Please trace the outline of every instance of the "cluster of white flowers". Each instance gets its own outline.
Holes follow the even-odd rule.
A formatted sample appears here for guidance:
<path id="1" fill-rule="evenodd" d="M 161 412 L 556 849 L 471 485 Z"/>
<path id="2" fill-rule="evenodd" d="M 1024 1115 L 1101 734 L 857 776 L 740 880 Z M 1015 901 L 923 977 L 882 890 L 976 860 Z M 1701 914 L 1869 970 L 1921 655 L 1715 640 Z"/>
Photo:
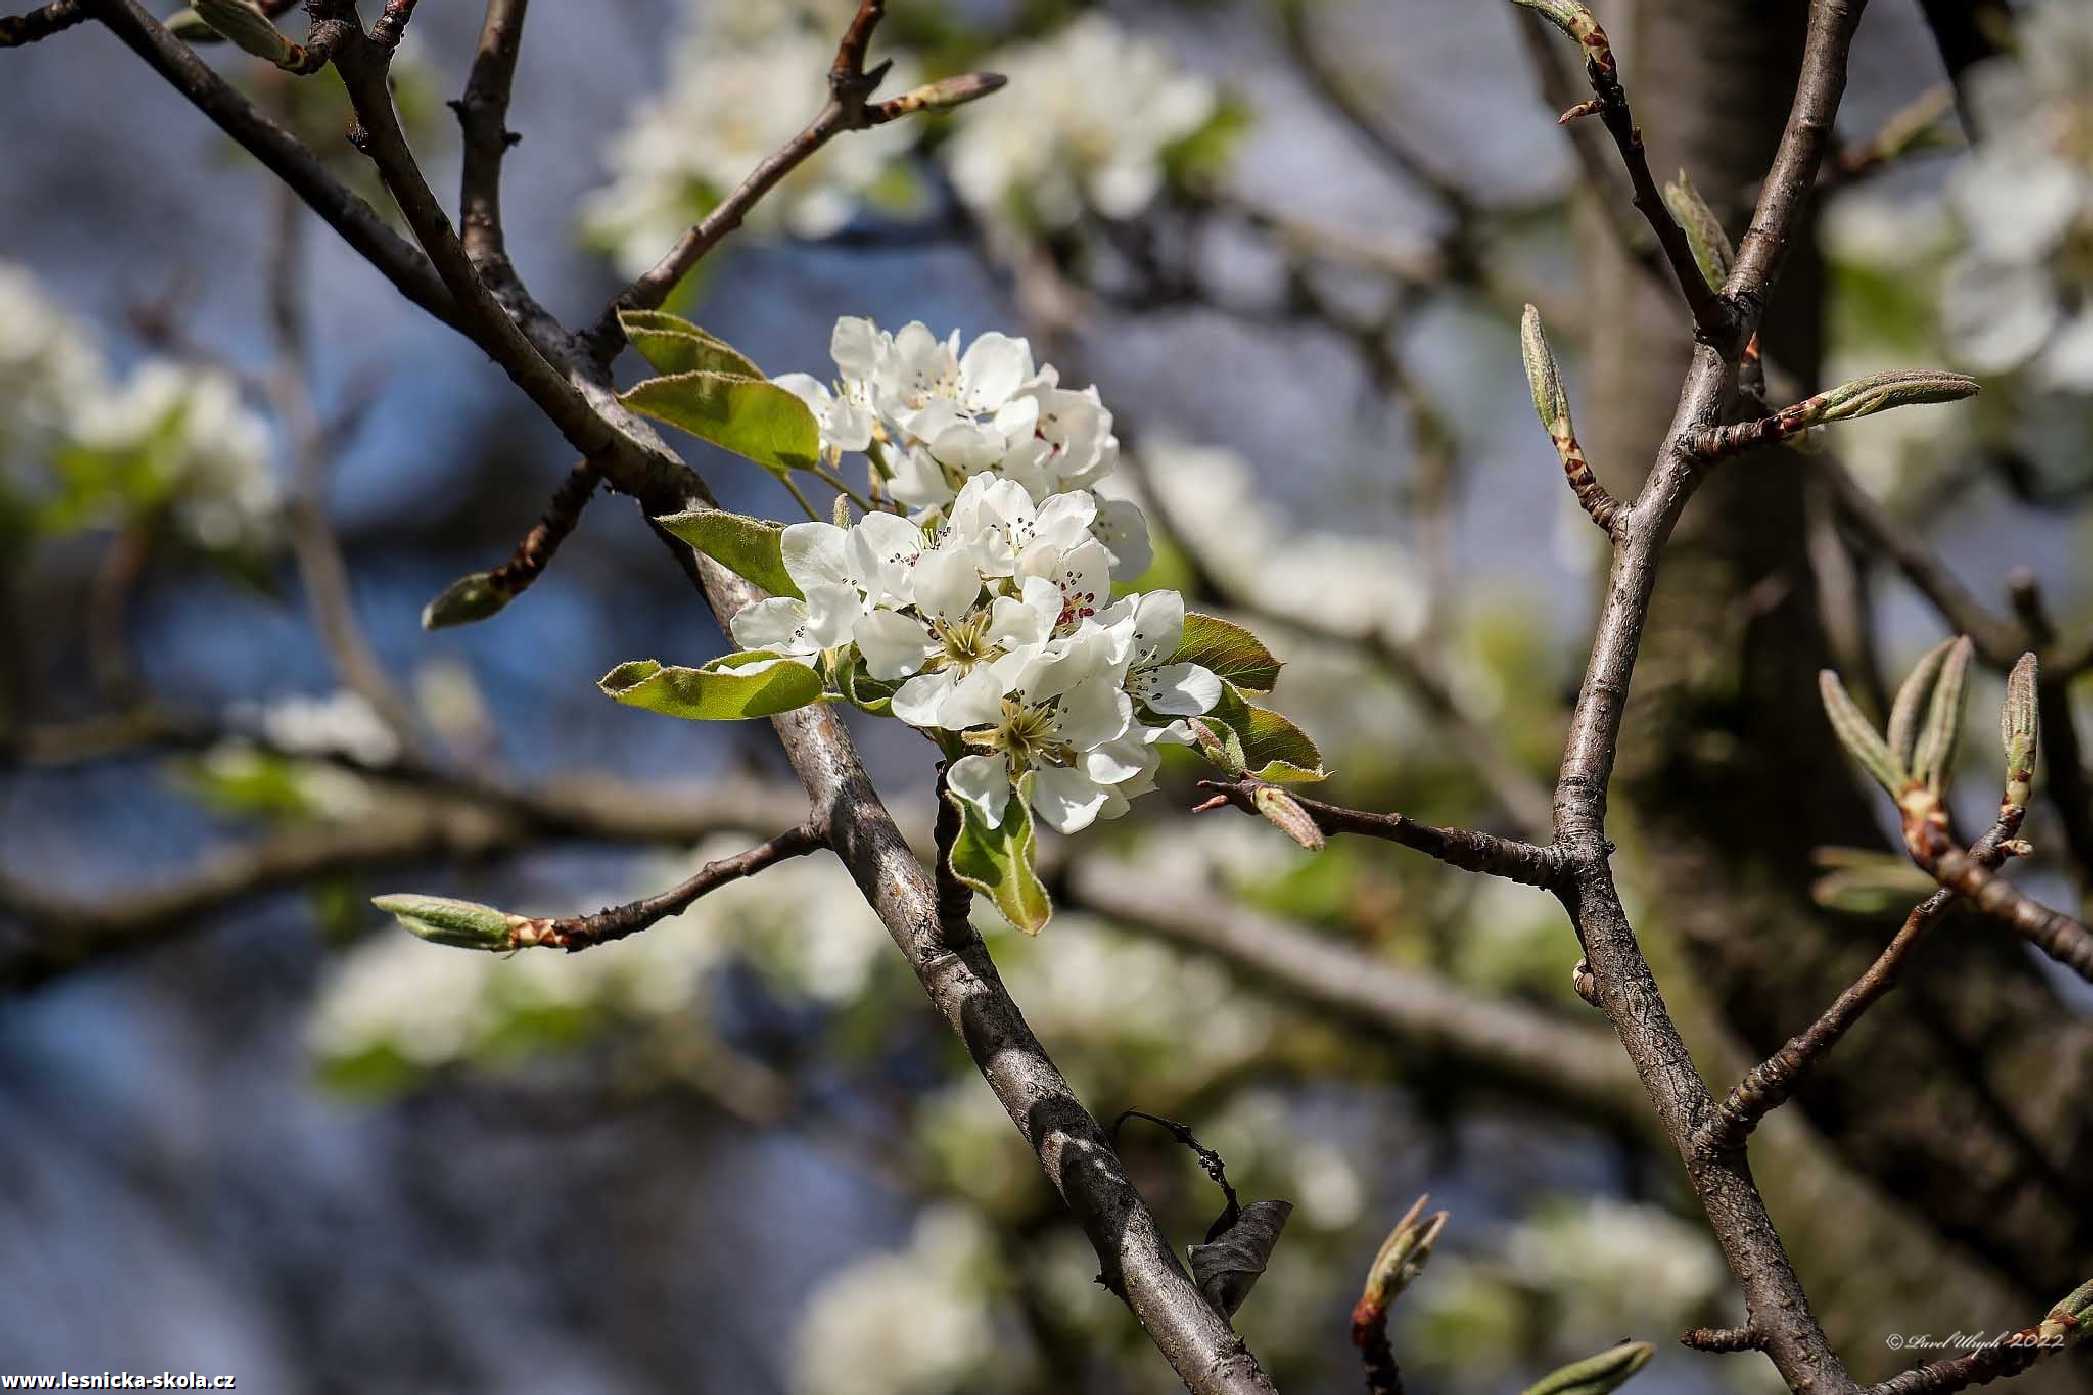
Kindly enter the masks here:
<path id="1" fill-rule="evenodd" d="M 1993 60 L 1972 75 L 1972 97 L 1983 138 L 1950 179 L 1950 200 L 1968 234 L 1969 248 L 1950 273 L 1943 300 L 1946 331 L 1966 364 L 1980 372 L 2027 368 L 2040 386 L 2077 391 L 2093 390 L 2093 154 L 2093 10 L 2080 0 L 2045 0 L 2024 12 L 2014 54 Z"/>
<path id="2" fill-rule="evenodd" d="M 23 268 L 0 263 L 0 480 L 28 500 L 45 498 L 86 482 L 65 480 L 53 472 L 73 447 L 87 457 L 124 457 L 130 466 L 110 472 L 122 487 L 168 504 L 177 522 L 202 546 L 221 549 L 251 539 L 275 515 L 280 496 L 269 466 L 270 436 L 265 422 L 242 403 L 237 388 L 223 372 L 150 358 L 121 381 L 107 367 L 87 326 L 55 306 Z M 99 522 L 106 509 L 83 510 Z"/>
<path id="3" fill-rule="evenodd" d="M 584 227 L 628 273 L 638 273 L 667 251 L 685 229 L 741 183 L 763 160 L 790 141 L 828 98 L 827 75 L 848 8 L 769 0 L 707 6 L 679 39 L 670 57 L 664 91 L 637 109 L 608 154 L 614 180 L 591 197 L 584 212 Z M 792 172 L 750 212 L 748 223 L 757 233 L 783 230 L 800 237 L 821 237 L 839 230 L 918 138 L 921 123 L 897 120 L 828 142 Z M 886 84 L 901 91 L 911 80 L 899 62 Z"/>
<path id="4" fill-rule="evenodd" d="M 1164 185 L 1166 151 L 1207 124 L 1219 105 L 1212 82 L 1180 71 L 1160 46 L 1134 37 L 1101 12 L 1089 12 L 1043 39 L 994 53 L 984 65 L 1010 78 L 1006 92 L 960 110 L 957 130 L 945 153 L 954 187 L 965 202 L 985 218 L 1020 221 L 1052 232 L 1076 224 L 1087 208 L 1113 219 L 1131 218 L 1146 209 Z"/>
<path id="5" fill-rule="evenodd" d="M 1131 502 L 1101 500 L 1089 489 L 1114 467 L 1119 447 L 1097 391 L 1063 389 L 1052 366 L 1036 367 L 1027 341 L 986 333 L 961 352 L 957 335 L 941 341 L 919 322 L 890 335 L 864 319 L 844 318 L 831 339 L 840 377 L 833 390 L 802 374 L 778 379 L 814 409 L 827 451 L 866 450 L 884 465 L 889 490 L 913 515 L 874 511 L 850 528 L 810 522 L 783 530 L 783 562 L 803 599 L 764 599 L 733 617 L 733 638 L 747 649 L 805 661 L 827 653 L 847 672 L 860 659 L 871 682 L 892 685 L 891 713 L 913 726 L 950 735 L 971 750 L 949 767 L 950 788 L 1000 826 L 1014 782 L 1030 778 L 1033 807 L 1055 829 L 1068 833 L 1125 811 L 1128 800 L 1152 786 L 1159 742 L 1190 740 L 1186 718 L 1210 711 L 1221 698 L 1221 679 L 1202 666 L 1170 662 L 1183 637 L 1184 609 L 1178 593 L 1158 590 L 1111 601 L 1111 582 L 1138 574 L 1149 561 L 1145 519 Z"/>
<path id="6" fill-rule="evenodd" d="M 844 1268 L 815 1288 L 796 1334 L 794 1390 L 803 1395 L 921 1395 L 969 1389 L 993 1366 L 1008 1366 L 1017 1333 L 1000 1331 L 985 1281 L 995 1265 L 992 1241 L 980 1216 L 969 1209 L 944 1204 L 924 1211 L 905 1252 L 876 1255 Z"/>

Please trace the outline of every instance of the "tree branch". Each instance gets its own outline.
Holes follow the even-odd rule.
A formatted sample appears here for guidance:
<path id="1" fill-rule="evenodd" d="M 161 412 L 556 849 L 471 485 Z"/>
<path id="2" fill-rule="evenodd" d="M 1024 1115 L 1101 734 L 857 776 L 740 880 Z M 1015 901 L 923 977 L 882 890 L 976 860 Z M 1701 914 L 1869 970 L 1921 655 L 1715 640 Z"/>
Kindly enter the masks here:
<path id="1" fill-rule="evenodd" d="M 227 134 L 288 185 L 361 256 L 383 274 L 410 301 L 450 326 L 461 327 L 451 294 L 426 257 L 394 233 L 379 214 L 334 177 L 308 147 L 262 113 L 133 0 L 80 0 L 81 5 Z"/>
<path id="2" fill-rule="evenodd" d="M 501 166 L 507 150 L 522 138 L 506 128 L 506 118 L 529 0 L 489 0 L 475 57 L 462 97 L 451 105 L 460 123 L 464 147 L 460 183 L 460 224 L 462 245 L 470 261 L 492 282 L 510 275 L 502 227 L 500 201 Z"/>
<path id="3" fill-rule="evenodd" d="M 18 17 L 0 17 L 0 48 L 21 46 L 36 42 L 85 21 L 89 17 L 80 0 L 51 0 L 46 4 Z"/>
<path id="4" fill-rule="evenodd" d="M 541 946 L 576 952 L 636 934 L 669 917 L 677 915 L 706 894 L 726 884 L 752 876 L 777 863 L 811 853 L 827 845 L 820 832 L 808 823 L 792 828 L 740 854 L 706 863 L 698 872 L 669 891 L 587 915 L 530 920 L 513 931 L 513 948 Z"/>
<path id="5" fill-rule="evenodd" d="M 1503 838 L 1482 831 L 1425 825 L 1398 813 L 1373 813 L 1318 801 L 1287 790 L 1287 794 L 1325 834 L 1351 833 L 1388 841 L 1428 855 L 1457 868 L 1496 875 L 1546 890 L 1558 886 L 1565 865 L 1559 850 Z M 1268 782 L 1247 777 L 1226 781 L 1202 780 L 1199 785 L 1246 813 L 1260 815 L 1255 803 L 1256 792 Z"/>

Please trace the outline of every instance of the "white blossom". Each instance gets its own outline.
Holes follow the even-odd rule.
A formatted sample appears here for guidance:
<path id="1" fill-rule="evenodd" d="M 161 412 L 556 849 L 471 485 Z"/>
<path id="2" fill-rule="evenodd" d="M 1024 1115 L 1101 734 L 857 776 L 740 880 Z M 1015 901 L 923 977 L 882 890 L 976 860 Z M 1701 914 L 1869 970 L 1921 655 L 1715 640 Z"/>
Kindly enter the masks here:
<path id="1" fill-rule="evenodd" d="M 608 245 L 621 269 L 636 274 L 664 254 L 688 226 L 738 186 L 761 162 L 792 139 L 829 98 L 827 75 L 843 17 L 779 3 L 767 19 L 760 4 L 730 5 L 719 22 L 693 25 L 672 50 L 664 92 L 639 107 L 608 153 L 613 181 L 588 199 L 583 223 L 592 237 Z M 839 230 L 915 141 L 922 123 L 897 120 L 830 140 L 783 179 L 748 215 L 746 227 L 755 232 L 820 238 Z M 887 85 L 902 91 L 913 81 L 898 63 Z"/>
<path id="2" fill-rule="evenodd" d="M 985 66 L 1008 76 L 1010 85 L 993 99 L 960 110 L 955 134 L 944 150 L 955 189 L 969 206 L 988 219 L 1054 231 L 1073 226 L 1088 208 L 1110 219 L 1132 219 L 1152 203 L 1164 185 L 1164 157 L 1169 148 L 1201 128 L 1217 110 L 1218 98 L 1210 81 L 1180 72 L 1160 45 L 1131 35 L 1106 15 L 1091 11 L 1040 40 L 1016 45 L 985 59 Z"/>
<path id="3" fill-rule="evenodd" d="M 68 437 L 89 450 L 139 453 L 147 463 L 152 485 L 171 499 L 176 519 L 203 547 L 219 549 L 254 540 L 275 515 L 282 498 L 270 465 L 271 436 L 266 422 L 242 403 L 237 386 L 223 372 L 163 359 L 149 359 L 120 386 L 74 404 Z"/>
<path id="4" fill-rule="evenodd" d="M 2093 11 L 2080 0 L 2046 0 L 2023 13 L 2014 53 L 1991 60 L 1971 74 L 1972 99 L 1984 137 L 1950 174 L 1949 201 L 1967 234 L 1967 249 L 1949 271 L 1941 302 L 1945 333 L 1964 363 L 1981 373 L 2026 369 L 2039 385 L 2075 391 L 2093 390 L 2093 277 L 2083 250 L 2093 242 Z"/>
<path id="5" fill-rule="evenodd" d="M 969 1389 L 992 1366 L 1007 1363 L 1013 1352 L 999 1329 L 984 1280 L 993 1263 L 992 1243 L 981 1218 L 972 1210 L 943 1204 L 924 1211 L 905 1250 L 865 1258 L 824 1280 L 815 1290 L 795 1334 L 795 1391 L 802 1395 L 937 1395 Z"/>

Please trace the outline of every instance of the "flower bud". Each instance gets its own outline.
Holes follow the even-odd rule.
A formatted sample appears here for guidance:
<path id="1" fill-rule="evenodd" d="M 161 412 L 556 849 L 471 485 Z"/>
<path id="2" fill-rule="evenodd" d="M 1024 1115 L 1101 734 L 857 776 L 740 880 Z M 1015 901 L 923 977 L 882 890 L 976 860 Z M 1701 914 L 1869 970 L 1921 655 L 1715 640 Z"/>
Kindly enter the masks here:
<path id="1" fill-rule="evenodd" d="M 936 112 L 950 110 L 994 93 L 1006 85 L 1007 80 L 1001 73 L 973 72 L 945 78 L 914 88 L 900 97 L 881 104 L 881 112 L 897 116 L 919 111 Z"/>
<path id="2" fill-rule="evenodd" d="M 1530 304 L 1524 307 L 1521 324 L 1521 350 L 1535 408 L 1541 422 L 1553 440 L 1562 441 L 1575 437 L 1569 403 L 1554 356 L 1545 338 L 1538 309 Z"/>
<path id="3" fill-rule="evenodd" d="M 193 8 L 199 20 L 246 52 L 280 65 L 290 62 L 297 46 L 278 29 L 254 0 L 195 0 Z"/>
<path id="4" fill-rule="evenodd" d="M 421 619 L 424 630 L 433 630 L 475 622 L 489 618 L 503 610 L 511 598 L 494 585 L 491 573 L 477 572 L 461 577 L 448 586 L 425 606 Z"/>
<path id="5" fill-rule="evenodd" d="M 1605 1395 L 1622 1384 L 1643 1368 L 1654 1355 L 1654 1347 L 1646 1342 L 1624 1342 L 1595 1356 L 1559 1369 L 1526 1390 L 1523 1395 Z"/>
<path id="6" fill-rule="evenodd" d="M 411 894 L 395 894 L 373 898 L 372 906 L 394 917 L 407 932 L 432 943 L 461 948 L 500 952 L 516 948 L 515 931 L 530 921 L 482 904 L 448 898 Z"/>
<path id="7" fill-rule="evenodd" d="M 1711 290 L 1720 291 L 1726 284 L 1735 259 L 1734 247 L 1720 221 L 1695 189 L 1686 172 L 1682 170 L 1678 181 L 1666 184 L 1663 190 L 1664 202 L 1685 233 L 1703 278 Z"/>

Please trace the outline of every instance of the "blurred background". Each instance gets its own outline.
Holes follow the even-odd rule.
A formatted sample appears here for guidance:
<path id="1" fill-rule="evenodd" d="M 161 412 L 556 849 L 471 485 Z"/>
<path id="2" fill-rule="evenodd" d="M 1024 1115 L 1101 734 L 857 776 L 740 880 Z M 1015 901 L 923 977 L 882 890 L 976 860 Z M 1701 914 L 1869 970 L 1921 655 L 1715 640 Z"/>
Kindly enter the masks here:
<path id="1" fill-rule="evenodd" d="M 0 1254 L 0 1371 L 204 1370 L 262 1392 L 1146 1392 L 1174 1387 L 999 1109 L 833 861 L 792 861 L 622 945 L 502 959 L 422 944 L 381 923 L 367 897 L 412 888 L 556 915 L 652 892 L 798 817 L 767 723 L 690 725 L 609 704 L 593 680 L 626 659 L 701 663 L 727 646 L 627 501 L 597 501 L 536 586 L 485 624 L 424 633 L 421 606 L 454 578 L 503 561 L 573 462 L 492 365 L 398 296 L 97 25 L 0 55 L 0 678 Z M 1598 128 L 1553 121 L 1583 91 L 1571 47 L 1508 4 L 1286 0 L 894 2 L 874 49 L 908 81 L 988 67 L 1012 84 L 963 112 L 844 137 L 789 180 L 675 303 L 768 369 L 826 377 L 837 316 L 1024 335 L 1070 386 L 1097 383 L 1127 452 L 1116 484 L 1158 527 L 1150 584 L 1253 622 L 1289 665 L 1274 700 L 1322 742 L 1334 800 L 1538 837 L 1605 559 L 1526 403 L 1518 307 L 1541 306 L 1600 479 L 1632 493 L 1674 405 L 1689 340 Z M 1824 453 L 1736 461 L 1691 506 L 1653 612 L 1613 804 L 1622 888 L 1705 1074 L 1720 1088 L 1815 1017 L 1923 895 L 1824 727 L 1814 672 L 1835 664 L 1867 705 L 1949 627 L 1938 601 L 1988 622 L 1957 809 L 1974 829 L 1994 805 L 1999 674 L 2026 641 L 2082 656 L 2093 606 L 2093 12 L 2077 0 L 1972 5 L 1876 0 L 1859 34 L 1834 170 L 1763 335 L 1775 403 L 1877 368 L 1945 365 L 1983 377 L 1981 398 L 1842 426 Z M 1247 1196 L 1291 1199 L 1294 1219 L 1238 1325 L 1287 1390 L 1358 1389 L 1349 1310 L 1385 1231 L 1421 1191 L 1453 1221 L 1392 1326 L 1413 1389 L 1502 1392 L 1628 1335 L 1659 1344 L 1642 1391 L 1777 1390 L 1764 1360 L 1684 1352 L 1680 1329 L 1742 1318 L 1735 1290 L 1603 1020 L 1570 990 L 1576 947 L 1552 898 L 1372 843 L 1305 855 L 1271 827 L 1224 812 L 1194 819 L 1190 762 L 1123 821 L 1056 844 L 1058 915 L 1035 941 L 976 911 L 1020 1006 L 1101 1119 L 1135 1107 L 1190 1123 Z M 2088 1274 L 2090 996 L 1993 925 L 1953 918 L 1753 1150 L 1768 1201 L 1837 1346 L 1864 1378 L 1906 1366 L 1889 1336 L 2020 1327 Z M 541 300 L 577 324 L 815 110 L 848 0 L 624 0 L 533 11 L 509 121 L 508 248 Z M 1802 0 L 1619 0 L 1601 7 L 1661 179 L 1682 169 L 1739 235 L 1792 92 Z M 2090 694 L 2052 668 L 2027 887 L 2080 908 L 2093 870 L 2093 806 L 2070 715 Z M 455 186 L 454 122 L 481 7 L 429 0 L 395 69 L 410 130 L 439 190 Z M 379 204 L 332 75 L 296 80 L 217 46 L 203 52 Z M 1220 1202 L 1188 1153 L 1136 1124 L 1127 1160 L 1176 1236 L 1198 1241 Z M 865 722 L 860 743 L 906 825 L 928 824 L 930 753 L 893 723 Z M 789 521 L 797 508 L 760 470 L 687 442 L 727 506 Z M 2042 1365 L 2026 1389 L 2093 1389 L 2084 1361 Z"/>

